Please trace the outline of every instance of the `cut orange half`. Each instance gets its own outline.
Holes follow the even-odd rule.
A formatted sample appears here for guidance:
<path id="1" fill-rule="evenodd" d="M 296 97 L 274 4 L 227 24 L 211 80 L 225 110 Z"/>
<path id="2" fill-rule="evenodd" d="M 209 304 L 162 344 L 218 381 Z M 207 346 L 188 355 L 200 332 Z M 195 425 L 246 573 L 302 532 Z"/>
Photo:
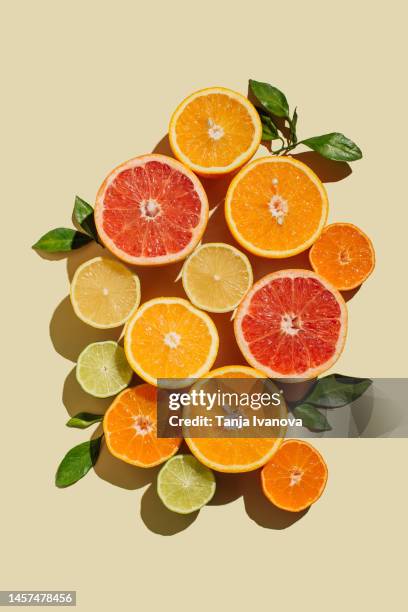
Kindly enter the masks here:
<path id="1" fill-rule="evenodd" d="M 285 440 L 271 460 L 263 469 L 261 474 L 262 486 L 265 496 L 276 506 L 287 511 L 298 512 L 305 509 L 318 500 L 326 485 L 328 474 L 327 467 L 320 453 L 309 443 L 299 440 Z"/>
<path id="2" fill-rule="evenodd" d="M 210 369 L 217 356 L 219 341 L 217 330 L 211 318 L 205 313 L 191 305 L 187 300 L 174 297 L 164 297 L 150 300 L 142 305 L 128 321 L 125 332 L 125 351 L 129 363 L 136 373 L 147 382 L 157 386 L 158 379 L 175 379 L 175 385 L 183 386 L 185 379 L 200 377 Z"/>
<path id="3" fill-rule="evenodd" d="M 134 158 L 120 165 L 109 174 L 98 191 L 95 208 L 95 221 L 98 233 L 105 246 L 120 259 L 133 265 L 159 265 L 171 263 L 185 258 L 196 247 L 204 232 L 208 218 L 208 200 L 200 181 L 188 168 L 172 158 L 157 153 Z"/>
<path id="4" fill-rule="evenodd" d="M 328 211 L 328 200 L 325 188 L 315 173 L 305 164 L 290 157 L 271 156 L 255 160 L 242 169 L 233 179 L 228 190 L 225 202 L 225 216 L 231 232 L 239 244 L 255 255 L 270 258 L 283 258 L 292 256 L 305 250 L 317 240 L 326 222 Z"/>
<path id="5" fill-rule="evenodd" d="M 236 92 L 222 87 L 213 87 L 193 93 L 180 104 L 172 115 L 169 127 L 169 136 L 171 147 L 175 156 L 196 173 L 206 176 L 227 174 L 239 168 L 251 158 L 258 148 L 262 135 L 262 128 L 259 116 L 255 108 L 247 98 Z"/>
<path id="6" fill-rule="evenodd" d="M 338 290 L 348 290 L 356 288 L 364 282 L 373 271 L 375 264 L 375 252 L 371 241 L 365 233 L 353 224 L 347 223 L 336 223 L 327 226 L 311 249 L 309 255 L 310 261 L 314 270 L 329 280 Z"/>
<path id="7" fill-rule="evenodd" d="M 274 430 L 280 435 L 272 438 L 190 438 L 186 437 L 185 440 L 194 456 L 203 464 L 217 471 L 229 473 L 236 473 L 252 471 L 264 465 L 273 455 L 279 447 L 283 440 L 287 429 L 283 426 Z M 248 378 L 265 379 L 265 374 L 258 370 L 245 366 L 238 365 L 218 368 L 206 374 L 205 378 L 224 378 L 229 379 L 236 378 L 243 379 Z M 277 409 L 276 417 L 284 419 L 288 414 L 283 399 Z M 278 390 L 271 381 L 267 382 L 277 393 Z"/>
<path id="8" fill-rule="evenodd" d="M 107 446 L 111 454 L 127 463 L 142 467 L 151 467 L 161 464 L 176 453 L 181 443 L 182 438 L 157 438 L 157 388 L 145 383 L 135 387 L 124 390 L 116 397 L 104 416 L 103 427 Z"/>
<path id="9" fill-rule="evenodd" d="M 239 306 L 234 322 L 235 335 L 240 349 L 248 362 L 272 378 L 298 378 L 305 379 L 314 378 L 329 368 L 336 362 L 344 347 L 347 329 L 347 309 L 343 297 L 326 279 L 309 270 L 284 270 L 269 274 L 258 281 L 247 294 Z"/>

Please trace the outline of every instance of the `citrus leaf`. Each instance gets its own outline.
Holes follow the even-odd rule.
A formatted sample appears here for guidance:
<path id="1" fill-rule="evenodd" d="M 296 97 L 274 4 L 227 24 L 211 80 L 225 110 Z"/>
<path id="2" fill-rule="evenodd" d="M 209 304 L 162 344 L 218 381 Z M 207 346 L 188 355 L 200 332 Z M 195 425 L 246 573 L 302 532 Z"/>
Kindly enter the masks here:
<path id="1" fill-rule="evenodd" d="M 74 205 L 74 209 L 73 214 L 76 221 L 83 230 L 97 242 L 99 242 L 94 217 L 94 210 L 92 206 L 78 196 L 76 196 Z"/>
<path id="2" fill-rule="evenodd" d="M 100 451 L 102 436 L 85 442 L 74 447 L 65 455 L 58 468 L 55 479 L 55 483 L 57 487 L 66 487 L 73 484 L 87 474 L 87 473 L 96 462 Z"/>
<path id="3" fill-rule="evenodd" d="M 302 419 L 303 426 L 309 429 L 309 430 L 318 432 L 323 431 L 328 431 L 332 429 L 327 419 L 316 407 L 306 403 L 304 403 L 297 406 L 292 410 L 296 418 Z"/>
<path id="4" fill-rule="evenodd" d="M 267 115 L 263 113 L 259 113 L 262 125 L 262 141 L 271 141 L 280 138 L 276 127 L 272 119 Z"/>
<path id="5" fill-rule="evenodd" d="M 92 238 L 84 233 L 68 228 L 57 228 L 48 232 L 39 239 L 32 247 L 33 249 L 37 250 L 46 251 L 51 253 L 66 252 L 79 248 L 90 242 Z"/>
<path id="6" fill-rule="evenodd" d="M 331 133 L 302 140 L 301 143 L 328 159 L 345 162 L 354 161 L 362 158 L 362 152 L 356 144 L 341 133 Z"/>
<path id="7" fill-rule="evenodd" d="M 67 421 L 66 426 L 75 428 L 84 429 L 98 422 L 102 421 L 103 415 L 94 414 L 85 412 L 78 413 Z"/>
<path id="8" fill-rule="evenodd" d="M 290 138 L 292 143 L 295 144 L 297 143 L 297 134 L 296 130 L 298 117 L 297 110 L 297 108 L 295 108 L 292 118 L 290 121 Z"/>
<path id="9" fill-rule="evenodd" d="M 338 374 L 332 374 L 318 380 L 311 392 L 306 398 L 307 403 L 316 406 L 328 408 L 335 408 L 342 407 L 351 403 L 361 396 L 372 384 L 372 380 L 367 378 L 357 378 L 345 376 Z"/>
<path id="10" fill-rule="evenodd" d="M 278 89 L 268 83 L 260 82 L 250 79 L 249 82 L 250 90 L 261 105 L 265 109 L 272 114 L 278 117 L 289 118 L 289 106 L 285 95 Z"/>

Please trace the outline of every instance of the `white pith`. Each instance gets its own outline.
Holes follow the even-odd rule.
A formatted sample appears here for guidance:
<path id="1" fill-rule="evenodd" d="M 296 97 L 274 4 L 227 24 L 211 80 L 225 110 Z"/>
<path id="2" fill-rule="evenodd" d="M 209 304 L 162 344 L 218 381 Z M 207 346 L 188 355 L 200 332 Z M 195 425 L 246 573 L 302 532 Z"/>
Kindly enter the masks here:
<path id="1" fill-rule="evenodd" d="M 173 349 L 178 347 L 181 341 L 181 336 L 176 332 L 168 332 L 164 337 L 164 344 L 170 348 Z"/>
<path id="2" fill-rule="evenodd" d="M 208 120 L 208 131 L 209 137 L 213 140 L 217 141 L 223 137 L 224 135 L 224 130 L 221 125 L 217 125 L 210 117 Z"/>
<path id="3" fill-rule="evenodd" d="M 161 215 L 161 206 L 156 200 L 150 199 L 149 200 L 145 200 L 141 202 L 140 207 L 142 217 L 147 220 L 152 221 L 157 217 Z"/>

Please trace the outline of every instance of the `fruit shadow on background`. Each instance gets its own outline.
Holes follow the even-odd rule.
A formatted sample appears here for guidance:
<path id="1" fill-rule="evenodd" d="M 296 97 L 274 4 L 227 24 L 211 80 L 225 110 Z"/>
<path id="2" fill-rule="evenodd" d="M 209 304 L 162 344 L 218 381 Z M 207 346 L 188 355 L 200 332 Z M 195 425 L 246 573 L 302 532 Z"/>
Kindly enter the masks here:
<path id="1" fill-rule="evenodd" d="M 148 486 L 142 496 L 140 508 L 141 518 L 149 530 L 160 535 L 173 535 L 187 528 L 197 519 L 199 512 L 186 515 L 178 515 L 166 509 L 158 498 L 156 491 L 156 478 L 160 467 L 148 469 L 134 467 L 113 457 L 103 442 L 99 457 L 94 469 L 99 478 L 124 489 L 133 490 Z M 260 484 L 260 472 L 256 471 L 243 474 L 228 474 L 216 473 L 217 489 L 210 506 L 224 505 L 243 497 L 245 509 L 249 517 L 260 526 L 271 529 L 285 529 L 304 516 L 308 511 L 297 513 L 286 512 L 275 507 L 264 497 Z M 90 327 L 77 318 L 72 308 L 69 296 L 65 296 L 55 310 L 50 321 L 50 337 L 56 351 L 62 356 L 75 364 L 80 353 L 91 342 L 106 340 L 120 340 L 122 329 L 100 330 Z M 208 223 L 203 242 L 227 242 L 241 249 L 229 232 L 224 216 L 223 205 L 231 176 L 215 179 L 202 179 L 209 201 L 210 210 L 215 209 Z M 153 270 L 141 267 L 135 269 L 140 279 L 142 302 L 158 296 L 174 296 L 186 298 L 181 281 L 176 281 L 183 263 L 176 263 Z M 63 384 L 62 401 L 70 417 L 80 411 L 103 414 L 110 405 L 112 398 L 102 399 L 94 398 L 83 391 L 76 380 L 74 365 Z M 214 368 L 226 365 L 247 365 L 236 343 L 230 313 L 212 315 L 220 336 L 220 348 Z M 342 180 L 352 172 L 349 164 L 327 160 L 312 152 L 307 152 L 292 155 L 310 166 L 324 183 Z M 255 281 L 267 274 L 285 268 L 311 269 L 307 251 L 291 258 L 270 260 L 247 254 L 251 262 Z M 96 256 L 112 257 L 108 251 L 94 242 L 66 256 L 62 254 L 54 255 L 40 254 L 44 259 L 57 260 L 67 257 L 67 275 L 70 283 L 77 267 L 82 263 Z M 167 133 L 155 147 L 153 152 L 172 156 Z M 347 302 L 359 289 L 342 293 Z M 134 385 L 143 382 L 135 375 L 130 384 Z M 189 452 L 187 446 L 183 443 L 179 452 Z M 103 432 L 99 426 L 92 437 Z"/>

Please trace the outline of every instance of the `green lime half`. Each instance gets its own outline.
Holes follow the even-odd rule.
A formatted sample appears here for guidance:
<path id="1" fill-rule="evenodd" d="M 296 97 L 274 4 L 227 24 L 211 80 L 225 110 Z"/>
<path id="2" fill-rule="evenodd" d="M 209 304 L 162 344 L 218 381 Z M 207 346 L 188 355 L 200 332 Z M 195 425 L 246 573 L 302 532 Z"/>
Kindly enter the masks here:
<path id="1" fill-rule="evenodd" d="M 123 348 L 113 341 L 105 341 L 90 344 L 82 351 L 78 359 L 76 370 L 76 377 L 83 390 L 96 397 L 102 398 L 115 395 L 129 385 L 133 372 L 126 359 L 125 353 Z"/>
<path id="2" fill-rule="evenodd" d="M 157 484 L 157 491 L 160 498 L 164 505 L 171 511 L 183 514 L 191 513 L 199 509 L 211 500 L 215 492 L 216 486 L 214 474 L 210 469 L 200 463 L 194 456 L 188 455 L 176 455 L 168 460 L 159 472 Z"/>

